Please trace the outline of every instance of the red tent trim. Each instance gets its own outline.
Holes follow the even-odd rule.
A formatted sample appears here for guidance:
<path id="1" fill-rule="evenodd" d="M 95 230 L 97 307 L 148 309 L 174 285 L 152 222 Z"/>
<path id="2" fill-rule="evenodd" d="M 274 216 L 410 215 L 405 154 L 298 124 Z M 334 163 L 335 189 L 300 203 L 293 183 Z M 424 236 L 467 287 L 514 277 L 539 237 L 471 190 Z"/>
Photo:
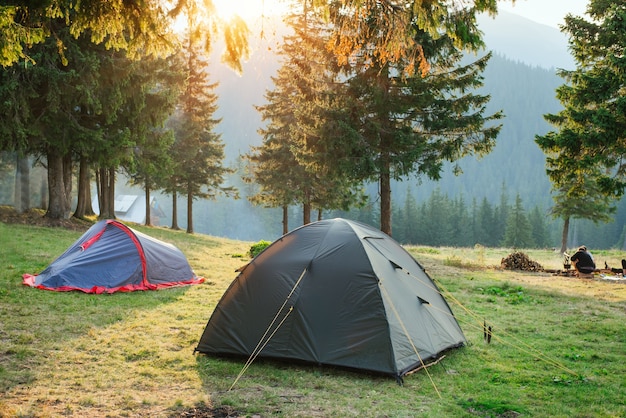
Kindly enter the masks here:
<path id="1" fill-rule="evenodd" d="M 205 277 L 198 277 L 183 281 L 166 283 L 146 286 L 144 284 L 138 285 L 127 285 L 114 288 L 111 288 L 103 286 L 95 286 L 91 288 L 83 288 L 68 286 L 53 287 L 48 287 L 41 285 L 34 285 L 36 275 L 24 274 L 23 277 L 23 284 L 38 289 L 60 292 L 75 291 L 81 291 L 85 293 L 96 294 L 111 294 L 117 292 L 127 292 L 151 290 L 159 290 L 169 288 L 200 284 L 205 281 Z"/>
<path id="2" fill-rule="evenodd" d="M 193 275 L 190 279 L 156 284 L 150 283 L 148 279 L 147 262 L 143 246 L 140 241 L 131 228 L 115 220 L 106 220 L 105 227 L 87 241 L 84 242 L 80 247 L 82 251 L 86 251 L 104 235 L 107 226 L 111 225 L 117 227 L 131 239 L 137 250 L 140 258 L 142 272 L 140 284 L 128 284 L 116 287 L 96 286 L 85 288 L 74 286 L 65 286 L 51 287 L 40 284 L 36 284 L 38 274 L 23 274 L 23 284 L 31 287 L 45 290 L 61 292 L 72 291 L 81 291 L 86 293 L 101 294 L 110 294 L 116 292 L 128 292 L 148 290 L 158 290 L 167 288 L 199 284 L 204 282 L 205 278 Z"/>
<path id="3" fill-rule="evenodd" d="M 107 220 L 107 225 L 111 224 L 117 227 L 127 234 L 133 242 L 137 249 L 140 257 L 142 269 L 142 284 L 138 288 L 133 290 L 147 289 L 152 290 L 158 287 L 150 284 L 147 279 L 147 265 L 144 250 L 141 244 L 138 240 L 135 234 L 131 231 L 129 227 L 119 222 L 112 220 Z M 120 291 L 125 291 L 120 288 L 119 292 Z M 133 287 L 131 286 L 122 286 L 125 287 Z"/>

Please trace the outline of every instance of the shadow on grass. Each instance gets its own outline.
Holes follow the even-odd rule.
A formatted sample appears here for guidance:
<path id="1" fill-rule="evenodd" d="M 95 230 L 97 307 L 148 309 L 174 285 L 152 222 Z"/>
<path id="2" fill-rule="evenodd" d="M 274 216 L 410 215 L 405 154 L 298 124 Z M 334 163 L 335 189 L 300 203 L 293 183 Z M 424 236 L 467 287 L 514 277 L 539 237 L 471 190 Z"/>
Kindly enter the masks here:
<path id="1" fill-rule="evenodd" d="M 327 416 L 319 409 L 321 404 L 326 403 L 328 398 L 335 399 L 329 403 L 345 403 L 342 397 L 356 398 L 366 388 L 391 388 L 394 392 L 404 390 L 392 376 L 377 373 L 324 365 L 319 365 L 298 361 L 287 361 L 265 358 L 258 358 L 244 371 L 247 358 L 232 356 L 219 356 L 196 354 L 197 370 L 205 389 L 211 396 L 214 406 L 232 409 L 243 415 L 255 415 L 263 416 L 277 414 L 304 416 Z M 331 415 L 344 414 L 339 408 L 339 412 L 333 411 Z"/>
<path id="2" fill-rule="evenodd" d="M 163 305 L 176 302 L 190 287 L 182 287 L 151 291 L 94 295 L 77 291 L 65 292 L 55 292 L 30 288 L 18 283 L 13 276 L 10 281 L 0 279 L 0 315 L 3 319 L 0 324 L 0 391 L 7 391 L 17 385 L 30 384 L 38 374 L 38 366 L 47 361 L 49 351 L 56 350 L 69 340 L 85 336 L 92 328 L 103 328 L 134 316 L 139 312 L 151 310 Z"/>

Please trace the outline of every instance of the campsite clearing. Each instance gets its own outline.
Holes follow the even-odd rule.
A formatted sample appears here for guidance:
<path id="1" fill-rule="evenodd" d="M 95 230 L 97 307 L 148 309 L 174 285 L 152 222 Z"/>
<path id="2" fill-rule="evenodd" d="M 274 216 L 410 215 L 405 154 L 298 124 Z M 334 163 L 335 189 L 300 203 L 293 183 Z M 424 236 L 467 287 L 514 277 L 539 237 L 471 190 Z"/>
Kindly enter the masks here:
<path id="1" fill-rule="evenodd" d="M 468 339 L 468 346 L 448 353 L 440 363 L 406 377 L 402 387 L 389 377 L 349 371 L 341 369 L 256 360 L 232 390 L 228 390 L 246 360 L 213 358 L 192 354 L 213 309 L 241 266 L 249 261 L 246 254 L 252 244 L 161 229 L 132 226 L 143 232 L 179 247 L 197 274 L 207 279 L 202 285 L 148 292 L 96 295 L 77 292 L 55 293 L 22 286 L 21 274 L 42 270 L 81 235 L 81 231 L 0 223 L 0 417 L 122 417 L 229 416 L 455 416 L 480 417 L 569 416 L 626 417 L 626 373 L 622 365 L 626 363 L 626 284 L 503 270 L 497 268 L 508 249 L 415 247 L 408 249 L 442 288 Z M 529 257 L 550 268 L 558 268 L 561 258 L 551 250 L 528 250 Z M 597 262 L 618 265 L 622 252 L 594 252 Z M 491 344 L 484 341 L 483 320 L 493 329 Z"/>

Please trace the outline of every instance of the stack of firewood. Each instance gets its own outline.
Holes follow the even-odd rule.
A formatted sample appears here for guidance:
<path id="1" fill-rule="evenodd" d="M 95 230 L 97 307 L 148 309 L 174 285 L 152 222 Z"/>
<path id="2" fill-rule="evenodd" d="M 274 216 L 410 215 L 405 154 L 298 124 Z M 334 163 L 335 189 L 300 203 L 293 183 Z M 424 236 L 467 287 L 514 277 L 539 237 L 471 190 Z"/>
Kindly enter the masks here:
<path id="1" fill-rule="evenodd" d="M 543 271 L 543 267 L 538 263 L 529 259 L 529 258 L 525 253 L 521 252 L 515 252 L 506 257 L 501 260 L 501 267 L 504 269 L 514 270 L 533 271 L 538 272 Z"/>

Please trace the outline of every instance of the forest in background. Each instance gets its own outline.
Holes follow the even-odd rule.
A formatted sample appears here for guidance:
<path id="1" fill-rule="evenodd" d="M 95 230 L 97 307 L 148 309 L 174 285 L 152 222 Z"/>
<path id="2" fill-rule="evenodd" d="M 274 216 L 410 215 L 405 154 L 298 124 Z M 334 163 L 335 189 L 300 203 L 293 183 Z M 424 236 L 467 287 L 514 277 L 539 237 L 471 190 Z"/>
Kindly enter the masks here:
<path id="1" fill-rule="evenodd" d="M 464 173 L 456 177 L 449 168 L 441 180 L 436 182 L 415 178 L 408 178 L 392 186 L 394 238 L 402 242 L 433 245 L 505 245 L 506 219 L 490 222 L 500 228 L 487 239 L 480 237 L 476 223 L 470 228 L 467 219 L 489 218 L 484 213 L 501 214 L 510 213 L 519 201 L 527 219 L 543 219 L 542 233 L 536 232 L 532 246 L 551 247 L 560 243 L 561 222 L 553 220 L 549 214 L 552 204 L 549 181 L 545 172 L 545 156 L 534 142 L 534 137 L 551 129 L 543 118 L 544 114 L 558 111 L 560 106 L 555 97 L 555 89 L 563 83 L 552 68 L 530 65 L 507 57 L 497 49 L 484 74 L 484 92 L 492 96 L 488 111 L 504 110 L 505 118 L 495 149 L 483 159 L 467 158 L 459 162 Z M 219 108 L 217 116 L 223 118 L 217 129 L 226 145 L 225 149 L 227 164 L 239 169 L 229 180 L 229 184 L 239 189 L 241 199 L 219 197 L 215 200 L 201 200 L 195 203 L 194 225 L 197 232 L 246 240 L 276 239 L 282 230 L 280 210 L 254 207 L 245 198 L 252 193 L 251 186 L 240 181 L 244 170 L 239 156 L 249 151 L 250 146 L 260 144 L 260 137 L 257 132 L 262 120 L 253 105 L 263 104 L 263 95 L 279 65 L 272 52 L 271 40 L 260 40 L 259 46 L 263 51 L 252 56 L 244 66 L 243 76 L 238 76 L 215 60 L 209 72 L 220 84 L 217 89 Z M 593 248 L 624 247 L 623 226 L 626 222 L 626 211 L 622 202 L 618 202 L 618 209 L 613 223 L 596 225 L 592 222 L 575 220 L 571 227 L 569 243 L 572 247 L 584 243 Z M 348 212 L 325 212 L 322 217 L 345 216 L 377 225 L 377 185 L 366 185 L 371 204 L 361 209 Z M 0 173 L 4 179 L 0 185 L 0 204 L 11 204 L 14 173 L 9 160 L 4 160 Z M 171 197 L 156 194 L 157 201 L 166 216 L 158 223 L 167 226 L 171 223 Z M 511 27 L 511 15 L 498 26 L 489 26 L 485 40 L 502 39 L 495 33 Z M 294 206 L 290 210 L 289 229 L 302 225 L 300 209 Z M 535 29 L 544 27 L 521 18 L 517 23 L 528 33 L 544 33 Z M 127 187 L 122 179 L 118 182 L 117 194 L 142 194 L 140 189 Z M 35 178 L 31 186 L 35 202 L 41 187 Z M 435 227 L 435 231 L 420 231 L 419 224 Z M 180 215 L 179 224 L 186 225 L 185 217 Z M 467 225 L 464 230 L 453 225 Z"/>

